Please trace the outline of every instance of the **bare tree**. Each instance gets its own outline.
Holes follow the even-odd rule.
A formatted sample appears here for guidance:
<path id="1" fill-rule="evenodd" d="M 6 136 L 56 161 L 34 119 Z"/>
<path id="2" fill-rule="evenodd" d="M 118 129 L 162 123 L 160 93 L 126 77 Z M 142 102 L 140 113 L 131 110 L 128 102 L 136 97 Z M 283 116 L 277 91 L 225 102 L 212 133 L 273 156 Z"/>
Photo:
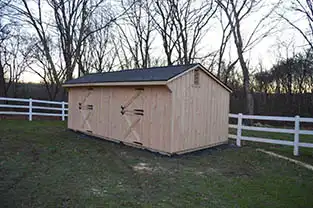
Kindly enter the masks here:
<path id="1" fill-rule="evenodd" d="M 8 23 L 5 23 L 4 21 L 4 17 L 7 7 L 10 2 L 9 0 L 5 1 L 5 0 L 0 2 L 0 46 L 3 46 L 1 47 L 0 48 L 0 96 L 5 96 L 6 94 L 5 78 L 4 69 L 3 56 L 4 51 L 3 50 L 4 41 L 7 39 L 8 39 L 9 34 Z"/>
<path id="2" fill-rule="evenodd" d="M 26 71 L 29 61 L 29 50 L 27 46 L 27 42 L 26 42 L 24 37 L 21 35 L 19 31 L 15 31 L 16 34 L 12 35 L 9 39 L 5 40 L 0 47 L 0 56 L 2 60 L 0 62 L 1 66 L 0 67 L 4 69 L 5 79 L 6 82 L 5 87 L 5 96 L 8 96 L 8 92 L 10 88 L 14 88 L 11 90 L 14 96 L 16 96 L 17 90 L 16 86 L 20 79 L 22 74 Z"/>
<path id="3" fill-rule="evenodd" d="M 267 37 L 276 25 L 274 25 L 268 29 L 266 29 L 265 24 L 266 21 L 279 5 L 279 2 L 269 9 L 269 11 L 258 21 L 255 24 L 249 35 L 244 39 L 243 35 L 242 26 L 243 20 L 256 10 L 264 7 L 263 1 L 251 0 L 242 0 L 238 1 L 232 0 L 215 0 L 219 6 L 224 12 L 229 24 L 236 48 L 237 53 L 243 76 L 243 84 L 245 93 L 246 101 L 246 112 L 249 114 L 253 114 L 254 109 L 254 105 L 252 93 L 252 90 L 250 86 L 250 75 L 248 66 L 246 61 L 244 57 L 244 53 L 249 50 L 259 42 L 265 37 Z"/>
<path id="4" fill-rule="evenodd" d="M 82 51 L 78 61 L 79 72 L 85 74 L 96 71 L 97 72 L 110 71 L 113 67 L 115 62 L 116 56 L 116 52 L 112 43 L 112 27 L 107 27 L 97 32 L 92 34 L 87 38 L 82 47 Z M 107 21 L 107 17 L 102 13 L 92 18 L 91 24 L 90 28 L 95 28 L 99 25 L 103 25 Z"/>
<path id="5" fill-rule="evenodd" d="M 50 100 L 55 100 L 57 95 L 61 89 L 61 84 L 65 79 L 65 74 L 66 72 L 63 67 L 58 64 L 63 64 L 59 62 L 53 62 L 55 68 L 55 72 L 51 68 L 51 63 L 44 54 L 40 45 L 41 43 L 37 36 L 30 36 L 30 42 L 33 43 L 30 47 L 30 57 L 29 61 L 28 66 L 29 71 L 40 77 L 46 89 L 47 94 Z M 59 48 L 55 46 L 56 47 L 50 47 L 56 49 L 50 51 L 54 56 L 57 60 L 55 53 L 59 52 L 60 54 Z M 53 46 L 51 39 L 47 39 L 47 45 Z"/>
<path id="6" fill-rule="evenodd" d="M 94 1 L 84 0 L 16 0 L 10 7 L 15 11 L 14 18 L 17 18 L 25 27 L 32 38 L 33 46 L 31 56 L 33 61 L 37 62 L 29 65 L 31 71 L 41 77 L 47 88 L 50 99 L 54 99 L 56 95 L 61 89 L 61 84 L 65 81 L 73 78 L 74 71 L 77 69 L 80 75 L 80 70 L 84 70 L 83 65 L 86 61 L 87 47 L 91 46 L 87 39 L 96 33 L 100 33 L 111 25 L 115 20 L 123 15 L 123 12 L 118 15 L 113 15 L 109 6 L 108 7 L 105 0 L 98 0 Z M 95 24 L 94 21 L 100 14 L 105 18 Z M 53 15 L 46 15 L 46 13 L 51 14 Z"/>
<path id="7" fill-rule="evenodd" d="M 217 7 L 215 6 L 213 1 L 203 1 L 199 6 L 198 2 L 184 0 L 184 1 L 173 0 L 155 1 L 153 12 L 154 12 L 153 19 L 156 25 L 156 28 L 162 37 L 163 47 L 166 57 L 168 66 L 176 62 L 180 64 L 188 64 L 195 61 L 197 59 L 201 59 L 198 56 L 198 47 L 208 26 L 209 22 L 213 17 L 216 11 Z"/>
<path id="8" fill-rule="evenodd" d="M 162 44 L 166 57 L 167 65 L 172 65 L 174 61 L 171 59 L 173 59 L 173 55 L 176 43 L 178 41 L 178 37 L 176 35 L 175 37 L 174 26 L 175 23 L 173 22 L 172 13 L 174 9 L 173 5 L 169 2 L 169 0 L 164 1 L 162 0 L 156 0 L 154 6 L 153 10 L 150 10 L 151 15 L 156 26 L 157 31 L 158 31 L 161 36 L 162 40 Z"/>
<path id="9" fill-rule="evenodd" d="M 59 40 L 66 71 L 66 80 L 72 79 L 73 73 L 79 57 L 80 57 L 82 48 L 83 40 L 85 34 L 88 27 L 88 19 L 89 15 L 88 8 L 87 0 L 70 1 L 60 0 L 49 0 L 48 3 L 51 7 L 54 13 L 56 26 L 58 31 L 58 40 Z"/>
<path id="10" fill-rule="evenodd" d="M 113 67 L 115 62 L 116 54 L 113 50 L 115 49 L 108 43 L 111 41 L 109 37 L 109 33 L 103 30 L 103 31 L 96 33 L 95 34 L 90 36 L 84 44 L 81 55 L 79 58 L 78 62 L 79 72 L 83 74 L 86 74 L 94 72 L 101 72 L 108 71 L 112 70 Z"/>
<path id="11" fill-rule="evenodd" d="M 219 21 L 222 31 L 221 41 L 219 49 L 217 54 L 216 54 L 218 57 L 217 64 L 218 62 L 217 73 L 217 77 L 221 78 L 221 74 L 222 68 L 226 68 L 225 65 L 224 61 L 223 63 L 223 58 L 226 48 L 231 36 L 230 23 L 228 20 L 226 24 L 225 24 L 223 16 L 223 11 L 220 9 L 219 9 L 217 18 Z"/>
<path id="12" fill-rule="evenodd" d="M 125 47 L 124 39 L 122 35 L 117 33 L 117 36 L 115 36 L 112 38 L 112 42 L 117 59 L 117 61 L 118 65 L 121 70 L 128 69 L 133 67 L 133 63 L 131 59 L 132 57 L 132 55 L 131 54 L 129 58 L 129 54 L 127 50 L 127 44 Z"/>
<path id="13" fill-rule="evenodd" d="M 310 92 L 313 88 L 312 82 L 313 68 L 312 55 L 312 51 L 308 50 L 309 52 L 305 51 L 300 53 L 295 53 L 291 55 L 280 58 L 273 66 L 270 70 L 263 70 L 259 66 L 259 72 L 255 74 L 256 88 L 259 91 L 266 93 L 270 91 L 275 91 L 279 94 L 284 93 L 289 95 L 286 96 L 291 103 L 295 103 L 296 102 L 293 98 L 292 94 L 297 93 L 301 94 Z"/>
<path id="14" fill-rule="evenodd" d="M 26 61 L 28 57 L 23 55 L 25 55 L 25 43 L 24 39 L 20 33 L 19 26 L 14 20 L 9 18 L 10 8 L 11 2 L 12 1 L 9 0 L 0 2 L 0 96 L 8 96 L 8 91 L 13 85 L 13 94 L 15 97 L 16 91 L 15 87 L 20 78 L 22 73 L 26 70 Z"/>
<path id="15" fill-rule="evenodd" d="M 264 92 L 266 95 L 271 89 L 271 83 L 273 82 L 273 78 L 270 71 L 266 70 L 262 62 L 260 60 L 259 63 L 257 67 L 257 71 L 254 75 L 254 81 L 255 81 L 254 85 L 255 91 L 262 92 Z"/>
<path id="16" fill-rule="evenodd" d="M 216 19 L 219 21 L 221 30 L 221 34 L 220 36 L 221 38 L 219 47 L 217 51 L 214 55 L 212 59 L 211 67 L 216 68 L 214 67 L 217 63 L 217 70 L 216 74 L 218 78 L 219 78 L 225 83 L 227 83 L 232 70 L 235 70 L 235 66 L 238 61 L 238 57 L 234 60 L 232 60 L 230 52 L 229 54 L 228 61 L 226 61 L 225 57 L 225 53 L 226 53 L 228 48 L 229 52 L 231 50 L 230 45 L 231 47 L 230 43 L 232 32 L 230 26 L 230 22 L 224 19 L 223 10 L 219 8 L 216 15 Z"/>
<path id="17" fill-rule="evenodd" d="M 153 38 L 154 24 L 152 20 L 152 13 L 148 11 L 152 5 L 151 1 L 135 1 L 132 0 L 128 1 L 121 1 L 121 7 L 124 12 L 125 10 L 125 18 L 121 19 L 121 21 L 116 23 L 120 44 L 121 52 L 118 56 L 124 56 L 125 63 L 127 63 L 128 67 L 145 68 L 150 66 L 151 56 L 151 45 Z M 119 65 L 125 65 L 123 62 Z M 131 9 L 127 9 L 132 5 Z M 131 62 L 129 65 L 129 60 Z"/>
<path id="18" fill-rule="evenodd" d="M 173 15 L 175 30 L 178 40 L 176 47 L 177 52 L 178 56 L 178 63 L 183 64 L 188 64 L 194 61 L 197 57 L 197 48 L 202 38 L 207 26 L 209 22 L 213 17 L 217 9 L 217 8 L 214 4 L 214 0 L 201 2 L 201 5 L 196 7 L 196 6 L 192 4 L 192 1 L 187 1 L 183 2 L 176 0 L 171 0 L 171 4 L 173 5 L 174 9 L 172 13 Z"/>
<path id="19" fill-rule="evenodd" d="M 36 58 L 40 57 L 40 63 L 45 63 L 43 69 L 49 70 L 49 74 L 51 74 L 51 82 L 56 82 L 60 87 L 61 83 L 58 74 L 59 74 L 58 69 L 54 61 L 53 54 L 53 48 L 55 47 L 52 43 L 51 29 L 47 26 L 49 26 L 44 18 L 44 12 L 42 11 L 43 5 L 42 1 L 38 0 L 36 3 L 36 9 L 35 7 L 31 9 L 27 0 L 21 0 L 21 5 L 11 5 L 17 11 L 20 16 L 21 20 L 32 27 L 35 31 L 38 37 L 33 39 L 36 41 L 35 47 L 37 48 L 36 53 L 37 51 Z"/>
<path id="20" fill-rule="evenodd" d="M 298 0 L 292 0 L 290 8 L 292 11 L 296 12 L 297 17 L 300 17 L 300 19 L 304 19 L 307 23 L 307 27 L 305 28 L 301 28 L 296 22 L 291 20 L 284 15 L 283 14 L 279 14 L 279 16 L 283 19 L 289 24 L 297 31 L 298 31 L 307 43 L 311 49 L 312 51 L 313 49 L 313 4 L 312 0 L 306 0 L 302 1 Z"/>
<path id="21" fill-rule="evenodd" d="M 58 80 L 58 70 L 65 71 L 65 80 L 72 79 L 74 71 L 77 67 L 79 61 L 83 51 L 83 47 L 88 38 L 93 34 L 98 32 L 110 26 L 117 18 L 121 17 L 124 13 L 114 16 L 106 8 L 106 0 L 87 1 L 89 0 L 36 0 L 37 8 L 30 8 L 30 3 L 26 0 L 20 0 L 23 4 L 15 4 L 13 8 L 19 13 L 22 20 L 32 26 L 35 30 L 39 40 L 39 44 L 41 47 L 41 51 L 46 59 L 49 66 L 47 69 L 52 71 L 53 78 L 59 86 L 61 80 Z M 91 27 L 93 16 L 102 12 L 102 13 L 107 15 L 106 21 L 101 22 L 101 25 L 94 25 Z M 54 60 L 51 46 L 56 47 L 60 47 L 60 55 L 57 60 L 62 63 L 56 63 Z M 53 13 L 54 17 L 50 19 L 45 18 L 43 8 Z"/>
<path id="22" fill-rule="evenodd" d="M 53 9 L 57 28 L 59 35 L 59 39 L 61 43 L 61 49 L 66 70 L 66 80 L 72 79 L 74 71 L 78 64 L 83 52 L 83 47 L 85 43 L 90 36 L 107 28 L 116 20 L 116 17 L 112 17 L 108 10 L 104 7 L 106 2 L 103 0 L 92 1 L 86 0 L 75 0 L 70 1 L 62 0 L 48 0 L 48 2 L 52 9 Z M 98 21 L 97 24 L 92 24 L 94 17 L 98 13 L 102 13 L 102 21 Z M 98 11 L 100 8 L 102 11 Z M 104 18 L 104 13 L 106 15 Z"/>
<path id="23" fill-rule="evenodd" d="M 3 58 L 1 56 L 0 59 L 0 97 L 6 96 L 4 95 L 6 94 L 5 91 L 6 91 L 5 86 L 4 69 L 3 64 L 1 59 Z"/>

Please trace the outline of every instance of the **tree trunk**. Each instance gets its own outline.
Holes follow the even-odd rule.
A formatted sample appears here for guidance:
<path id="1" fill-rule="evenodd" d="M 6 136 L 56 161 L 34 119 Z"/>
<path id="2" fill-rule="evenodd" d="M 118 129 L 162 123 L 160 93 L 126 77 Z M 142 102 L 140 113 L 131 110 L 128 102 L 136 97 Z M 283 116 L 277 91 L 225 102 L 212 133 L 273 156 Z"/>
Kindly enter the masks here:
<path id="1" fill-rule="evenodd" d="M 227 15 L 230 23 L 231 29 L 232 35 L 233 33 L 234 40 L 236 47 L 239 61 L 242 71 L 244 80 L 243 83 L 244 90 L 246 103 L 245 108 L 245 113 L 252 115 L 254 114 L 254 102 L 252 93 L 250 87 L 250 81 L 249 72 L 246 61 L 244 60 L 244 56 L 243 39 L 241 33 L 240 25 L 241 23 L 240 15 L 236 10 L 236 5 L 233 0 L 231 2 L 234 18 L 234 22 L 233 22 L 231 17 L 228 12 Z"/>
<path id="2" fill-rule="evenodd" d="M 288 78 L 288 94 L 291 95 L 292 93 L 292 76 L 291 72 L 288 72 L 287 76 Z"/>
<path id="3" fill-rule="evenodd" d="M 245 113 L 250 114 L 248 115 L 253 115 L 254 113 L 254 102 L 252 92 L 250 86 L 250 81 L 249 72 L 246 63 L 242 54 L 243 53 L 238 53 L 239 55 L 239 60 L 242 70 L 244 79 L 243 84 L 245 96 L 246 103 L 245 108 Z"/>
<path id="4" fill-rule="evenodd" d="M 0 59 L 0 97 L 4 97 L 6 96 L 5 83 L 4 74 L 4 70 Z"/>

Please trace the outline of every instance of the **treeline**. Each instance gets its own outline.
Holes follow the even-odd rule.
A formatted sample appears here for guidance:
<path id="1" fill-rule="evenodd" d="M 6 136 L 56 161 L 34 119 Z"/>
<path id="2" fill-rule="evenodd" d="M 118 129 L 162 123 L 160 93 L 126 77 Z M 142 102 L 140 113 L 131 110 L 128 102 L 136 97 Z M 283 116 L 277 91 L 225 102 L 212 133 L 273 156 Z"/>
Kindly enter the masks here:
<path id="1" fill-rule="evenodd" d="M 292 116 L 299 115 L 305 117 L 312 117 L 313 113 L 313 97 L 312 93 L 292 94 L 278 94 L 258 93 L 254 93 L 253 96 L 255 105 L 254 106 L 254 114 L 259 115 L 285 116 Z M 240 92 L 236 92 L 231 95 L 230 112 L 235 113 L 242 113 L 244 110 L 245 101 L 244 103 L 244 93 Z"/>
<path id="2" fill-rule="evenodd" d="M 274 115 L 289 116 L 298 115 L 312 117 L 313 115 L 313 50 L 309 50 L 304 52 L 295 54 L 291 57 L 279 60 L 270 70 L 264 70 L 260 65 L 258 71 L 253 76 L 252 89 L 253 87 L 254 110 L 254 114 L 263 115 Z M 246 104 L 244 100 L 244 93 L 239 81 L 236 78 L 231 84 L 235 90 L 231 97 L 231 112 L 237 113 L 244 112 L 244 107 Z"/>
<path id="3" fill-rule="evenodd" d="M 288 58 L 278 61 L 270 70 L 257 72 L 254 76 L 255 78 L 255 92 L 274 93 L 279 93 L 277 94 L 285 93 L 289 94 L 298 93 L 313 93 L 313 50 L 309 50 L 302 53 L 295 54 L 293 57 Z"/>
<path id="4" fill-rule="evenodd" d="M 262 71 L 262 66 L 259 66 L 258 71 L 252 75 L 252 80 L 254 108 L 254 114 L 261 115 L 291 116 L 298 115 L 306 117 L 312 117 L 313 113 L 313 55 L 312 51 L 307 51 L 304 53 L 299 53 L 289 58 L 280 60 L 269 70 L 266 71 Z M 245 112 L 246 106 L 244 90 L 242 84 L 242 78 L 239 72 L 231 71 L 230 75 L 221 74 L 221 79 L 231 87 L 234 91 L 231 95 L 230 112 L 235 113 L 241 113 Z M 12 97 L 27 98 L 31 97 L 37 99 L 51 99 L 47 92 L 45 84 L 19 83 L 12 82 L 6 95 Z M 61 90 L 55 95 L 55 100 L 67 100 L 67 96 Z"/>
<path id="5" fill-rule="evenodd" d="M 257 115 L 289 116 L 299 115 L 306 117 L 312 117 L 313 113 L 313 93 L 295 93 L 291 94 L 281 93 L 280 94 L 276 93 L 275 94 L 262 92 L 255 92 L 253 95 L 255 105 L 254 106 L 254 113 Z M 43 84 L 23 83 L 14 83 L 12 87 L 8 92 L 8 96 L 13 97 L 24 98 L 28 98 L 48 100 L 50 98 L 47 94 Z M 240 113 L 244 112 L 245 106 L 244 94 L 242 90 L 238 90 L 231 93 L 230 108 L 230 112 L 235 113 Z M 64 98 L 62 93 L 58 93 L 55 100 L 60 101 L 67 100 L 67 97 Z"/>

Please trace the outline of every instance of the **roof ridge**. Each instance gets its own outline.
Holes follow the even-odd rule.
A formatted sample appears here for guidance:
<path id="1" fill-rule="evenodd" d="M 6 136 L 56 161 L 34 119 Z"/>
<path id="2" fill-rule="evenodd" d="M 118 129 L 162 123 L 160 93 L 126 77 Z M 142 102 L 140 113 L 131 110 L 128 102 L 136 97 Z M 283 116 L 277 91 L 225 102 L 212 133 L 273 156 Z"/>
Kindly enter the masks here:
<path id="1" fill-rule="evenodd" d="M 128 71 L 137 70 L 142 70 L 156 68 L 160 68 L 175 67 L 187 66 L 196 65 L 200 63 L 192 63 L 190 64 L 183 64 L 173 65 L 157 66 L 153 66 L 146 68 L 138 68 L 128 69 L 118 70 L 121 71 L 126 71 L 130 70 Z M 116 72 L 115 70 L 114 72 Z"/>
<path id="2" fill-rule="evenodd" d="M 92 73 L 86 74 L 83 76 L 92 75 L 101 74 L 110 73 L 114 73 L 123 72 L 132 71 L 145 70 L 159 68 L 177 67 L 186 66 L 195 66 L 201 63 L 192 63 L 190 64 L 184 64 L 172 65 L 160 66 L 156 66 L 145 68 L 139 68 L 127 69 L 123 69 L 115 71 L 101 72 Z"/>

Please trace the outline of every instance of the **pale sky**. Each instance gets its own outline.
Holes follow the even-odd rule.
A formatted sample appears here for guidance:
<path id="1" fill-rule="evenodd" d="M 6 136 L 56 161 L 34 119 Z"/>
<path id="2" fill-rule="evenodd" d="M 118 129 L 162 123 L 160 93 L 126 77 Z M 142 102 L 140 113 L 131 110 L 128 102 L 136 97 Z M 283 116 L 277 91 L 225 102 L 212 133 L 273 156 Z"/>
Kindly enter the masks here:
<path id="1" fill-rule="evenodd" d="M 275 27 L 276 32 L 270 36 L 265 38 L 249 51 L 245 54 L 245 58 L 249 60 L 250 67 L 255 68 L 261 61 L 267 70 L 281 57 L 285 59 L 287 52 L 285 51 L 289 50 L 289 55 L 293 54 L 292 53 L 293 47 L 290 46 L 295 46 L 295 52 L 299 52 L 303 50 L 305 42 L 301 35 L 296 31 L 289 26 L 283 19 Z M 210 26 L 210 30 L 205 34 L 199 47 L 201 48 L 200 53 L 204 55 L 216 50 L 219 46 L 220 42 L 220 29 L 219 24 L 214 24 Z M 256 23 L 267 10 L 260 10 L 252 15 L 242 23 L 243 35 L 245 37 L 247 37 L 250 31 L 254 28 Z M 21 80 L 25 82 L 40 82 L 41 80 L 39 76 L 31 72 L 25 72 L 23 75 Z M 292 20 L 296 22 L 301 28 L 305 27 L 307 23 L 303 20 L 299 20 L 300 17 L 291 12 L 289 12 L 284 14 Z M 162 56 L 162 51 L 163 49 L 160 43 L 161 40 L 156 39 L 152 46 L 153 54 L 161 54 L 157 56 Z M 231 40 L 231 46 L 230 50 L 224 58 L 228 59 L 228 53 L 234 61 L 237 57 L 233 43 L 233 40 Z M 278 47 L 279 43 L 285 43 L 279 45 L 289 45 L 287 49 Z M 266 22 L 265 26 L 270 25 L 275 21 L 273 19 L 269 19 L 268 24 Z M 278 0 L 270 0 L 269 2 L 275 3 Z M 287 6 L 285 2 L 282 6 Z"/>

